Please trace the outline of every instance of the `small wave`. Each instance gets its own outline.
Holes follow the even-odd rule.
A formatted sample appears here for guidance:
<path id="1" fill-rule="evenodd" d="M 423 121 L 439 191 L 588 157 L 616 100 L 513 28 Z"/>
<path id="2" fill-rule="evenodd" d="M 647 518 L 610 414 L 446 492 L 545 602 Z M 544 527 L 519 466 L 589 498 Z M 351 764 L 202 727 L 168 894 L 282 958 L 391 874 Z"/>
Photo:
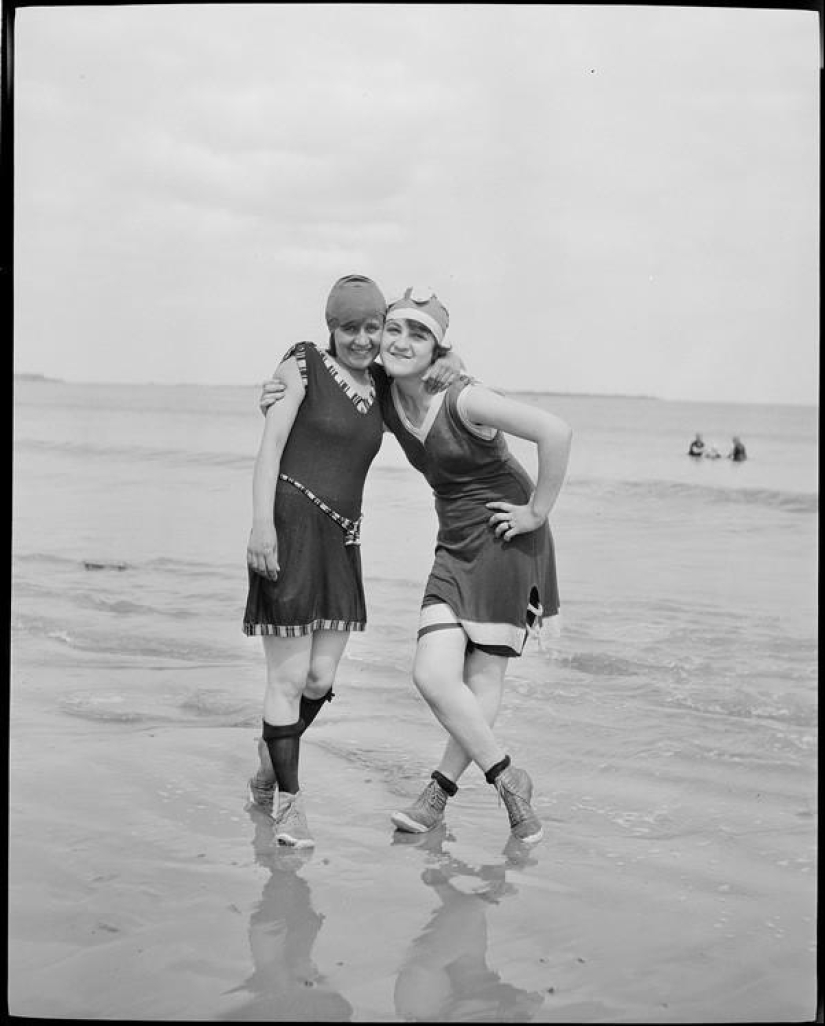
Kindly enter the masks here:
<path id="1" fill-rule="evenodd" d="M 648 660 L 632 659 L 609 652 L 578 652 L 566 653 L 555 647 L 550 650 L 549 657 L 554 666 L 575 671 L 590 677 L 639 677 L 643 683 L 653 679 L 660 680 L 681 680 L 686 671 L 674 660 Z"/>
<path id="2" fill-rule="evenodd" d="M 149 559 L 142 565 L 151 570 L 159 570 L 166 573 L 197 577 L 201 576 L 214 578 L 223 568 L 214 562 L 194 560 L 184 560 L 172 557 L 159 556 Z M 245 580 L 246 574 L 246 567 L 242 565 L 241 569 Z M 233 563 L 233 570 L 237 569 Z"/>
<path id="3" fill-rule="evenodd" d="M 191 645 L 186 637 L 169 639 L 139 635 L 109 630 L 93 632 L 83 628 L 69 629 L 46 622 L 42 618 L 17 616 L 13 625 L 15 630 L 29 637 L 42 636 L 77 653 L 109 656 L 113 655 L 131 658 L 169 660 L 180 663 L 208 663 L 212 665 L 229 665 L 238 657 L 235 653 L 205 644 L 194 635 Z"/>
<path id="4" fill-rule="evenodd" d="M 223 451 L 200 451 L 196 450 L 132 445 L 123 446 L 67 441 L 46 441 L 34 439 L 15 439 L 15 449 L 22 454 L 29 452 L 52 453 L 65 456 L 92 457 L 119 460 L 141 460 L 155 463 L 164 461 L 191 466 L 195 464 L 247 470 L 251 468 L 254 457 L 247 453 L 238 453 Z"/>
<path id="5" fill-rule="evenodd" d="M 59 707 L 63 713 L 90 721 L 134 725 L 181 723 L 202 725 L 207 719 L 211 725 L 228 726 L 251 726 L 259 722 L 258 713 L 250 710 L 247 704 L 229 698 L 217 690 L 199 692 L 169 704 L 169 697 L 150 693 L 129 693 L 80 691 L 61 697 Z"/>
<path id="6" fill-rule="evenodd" d="M 116 558 L 92 556 L 79 559 L 54 553 L 37 551 L 28 553 L 14 552 L 14 563 L 20 566 L 47 566 L 52 572 L 63 569 L 95 569 L 102 568 L 127 569 L 131 571 L 158 571 L 182 577 L 209 577 L 214 579 L 222 575 L 228 567 L 212 561 L 186 560 L 172 557 L 155 557 L 145 560 L 123 560 Z M 246 577 L 246 569 L 240 560 L 237 566 L 232 564 L 233 575 L 240 568 L 241 576 Z"/>
<path id="7" fill-rule="evenodd" d="M 37 564 L 48 564 L 52 569 L 69 568 L 78 568 L 83 566 L 85 560 L 78 560 L 78 559 L 53 553 L 41 552 L 32 552 L 26 553 L 14 552 L 14 563 L 22 565 Z"/>
<path id="8" fill-rule="evenodd" d="M 92 571 L 107 570 L 122 571 L 126 570 L 130 567 L 126 562 L 114 561 L 96 561 L 84 560 L 83 565 L 86 570 Z"/>
<path id="9" fill-rule="evenodd" d="M 694 693 L 682 689 L 679 693 L 663 694 L 662 699 L 667 707 L 681 710 L 705 717 L 744 721 L 766 721 L 801 728 L 810 728 L 812 724 L 811 707 L 810 702 L 797 699 L 787 694 L 774 696 L 751 694 L 745 692 L 717 693 L 704 692 Z"/>
<path id="10" fill-rule="evenodd" d="M 69 715 L 96 722 L 120 723 L 127 724 L 167 722 L 174 718 L 160 713 L 157 709 L 143 710 L 128 706 L 123 696 L 117 695 L 76 694 L 62 698 L 59 704 L 61 711 Z"/>
<path id="11" fill-rule="evenodd" d="M 217 716 L 237 716 L 248 717 L 248 703 L 241 701 L 225 692 L 217 689 L 198 689 L 197 691 L 189 695 L 180 702 L 180 709 L 188 713 L 193 713 L 198 716 L 212 717 Z"/>
<path id="12" fill-rule="evenodd" d="M 711 503 L 724 503 L 758 505 L 793 513 L 816 513 L 818 509 L 818 494 L 757 488 L 729 488 L 670 481 L 646 481 L 610 480 L 599 478 L 571 478 L 565 486 L 571 490 L 589 493 L 598 492 L 601 496 L 618 494 L 632 498 L 667 499 L 698 498 Z"/>
<path id="13" fill-rule="evenodd" d="M 609 653 L 585 652 L 576 652 L 569 654 L 554 652 L 552 656 L 553 663 L 589 676 L 606 677 L 631 677 L 651 674 L 664 669 L 672 669 L 648 663 L 642 663 Z"/>
<path id="14" fill-rule="evenodd" d="M 160 606 L 123 599 L 107 599 L 95 594 L 76 592 L 73 597 L 73 602 L 80 607 L 88 608 L 120 616 L 160 616 L 165 620 L 184 620 L 199 619 L 202 614 L 202 608 L 194 605 L 182 606 L 172 604 Z"/>
<path id="15" fill-rule="evenodd" d="M 95 595 L 79 594 L 75 597 L 78 604 L 87 605 L 105 612 L 111 612 L 119 615 L 146 614 L 154 614 L 159 611 L 156 607 L 123 599 L 113 600 L 105 600 Z"/>

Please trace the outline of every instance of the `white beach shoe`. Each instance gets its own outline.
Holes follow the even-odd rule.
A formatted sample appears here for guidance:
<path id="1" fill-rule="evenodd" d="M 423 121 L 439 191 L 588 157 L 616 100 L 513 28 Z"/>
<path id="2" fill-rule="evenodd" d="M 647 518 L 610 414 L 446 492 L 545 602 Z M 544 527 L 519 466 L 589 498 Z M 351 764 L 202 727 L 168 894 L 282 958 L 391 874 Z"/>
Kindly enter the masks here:
<path id="1" fill-rule="evenodd" d="M 298 848 L 307 848 L 314 847 L 315 842 L 309 830 L 303 805 L 302 797 L 299 792 L 293 798 L 286 800 L 279 808 L 275 820 L 275 838 L 278 843 Z"/>
<path id="2" fill-rule="evenodd" d="M 248 782 L 248 796 L 251 803 L 263 811 L 271 813 L 274 805 L 275 786 L 274 782 L 263 781 L 259 776 L 253 776 Z"/>

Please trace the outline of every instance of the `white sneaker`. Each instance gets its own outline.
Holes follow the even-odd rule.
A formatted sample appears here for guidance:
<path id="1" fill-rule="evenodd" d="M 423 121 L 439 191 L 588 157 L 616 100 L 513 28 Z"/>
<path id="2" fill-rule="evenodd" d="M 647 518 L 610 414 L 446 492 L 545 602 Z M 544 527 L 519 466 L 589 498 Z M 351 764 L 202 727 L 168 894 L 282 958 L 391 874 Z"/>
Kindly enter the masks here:
<path id="1" fill-rule="evenodd" d="M 284 801 L 280 806 L 275 817 L 275 836 L 278 843 L 299 848 L 305 848 L 314 847 L 315 842 L 309 830 L 303 805 L 302 797 L 299 792 L 293 797 Z"/>

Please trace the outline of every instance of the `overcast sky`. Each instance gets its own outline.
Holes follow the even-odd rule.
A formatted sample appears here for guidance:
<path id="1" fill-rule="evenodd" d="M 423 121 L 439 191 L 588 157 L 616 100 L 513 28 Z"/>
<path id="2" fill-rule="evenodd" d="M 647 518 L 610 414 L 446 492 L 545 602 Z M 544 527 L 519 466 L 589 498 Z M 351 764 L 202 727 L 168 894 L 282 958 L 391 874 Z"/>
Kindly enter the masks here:
<path id="1" fill-rule="evenodd" d="M 815 11 L 558 5 L 162 5 L 17 9 L 15 46 L 15 369 L 81 381 L 255 383 L 267 376 L 293 340 L 326 341 L 323 310 L 328 289 L 341 274 L 367 273 L 393 298 L 409 283 L 432 284 L 451 311 L 450 335 L 476 377 L 507 388 L 766 402 L 818 402 L 819 313 L 819 26 Z"/>

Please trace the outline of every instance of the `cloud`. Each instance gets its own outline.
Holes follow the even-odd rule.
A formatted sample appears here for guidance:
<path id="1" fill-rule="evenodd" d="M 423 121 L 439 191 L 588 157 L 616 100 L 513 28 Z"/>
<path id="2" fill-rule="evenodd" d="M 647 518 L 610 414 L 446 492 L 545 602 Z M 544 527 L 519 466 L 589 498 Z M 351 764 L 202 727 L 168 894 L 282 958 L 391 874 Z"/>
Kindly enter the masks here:
<path id="1" fill-rule="evenodd" d="M 376 276 L 389 293 L 415 279 L 433 283 L 450 302 L 454 337 L 467 347 L 478 374 L 513 387 L 528 379 L 556 388 L 694 395 L 737 391 L 736 373 L 749 353 L 761 362 L 747 387 L 813 396 L 817 333 L 818 53 L 814 22 L 799 12 L 532 5 L 205 5 L 21 8 L 16 43 L 16 349 L 31 370 L 61 365 L 66 376 L 141 377 L 141 360 L 175 377 L 188 367 L 226 381 L 255 379 L 270 350 L 259 340 L 322 331 L 324 292 L 338 275 L 356 270 Z M 776 334 L 792 341 L 797 359 L 777 355 Z"/>

